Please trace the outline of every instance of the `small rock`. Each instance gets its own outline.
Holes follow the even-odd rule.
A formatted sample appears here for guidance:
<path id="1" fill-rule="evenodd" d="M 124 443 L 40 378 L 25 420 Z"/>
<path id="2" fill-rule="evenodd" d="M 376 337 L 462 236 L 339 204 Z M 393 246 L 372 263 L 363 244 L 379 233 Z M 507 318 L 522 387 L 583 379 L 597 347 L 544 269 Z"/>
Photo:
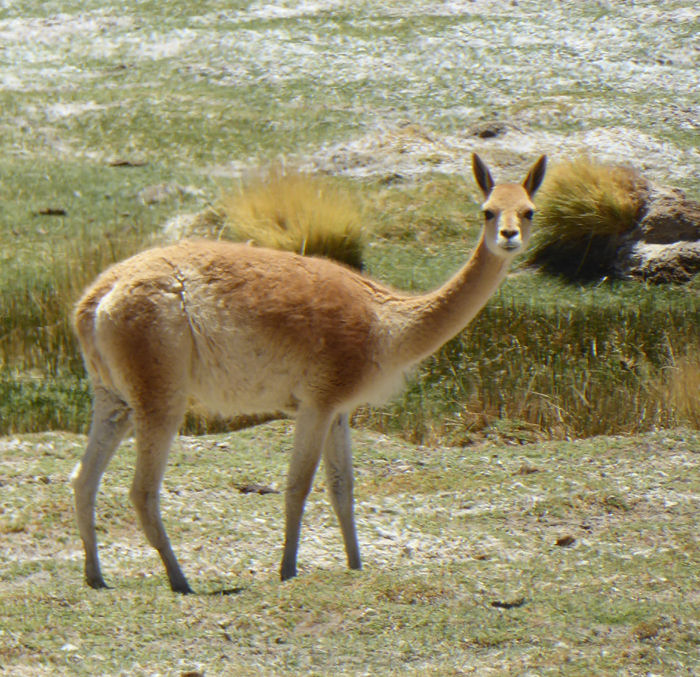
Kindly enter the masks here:
<path id="1" fill-rule="evenodd" d="M 389 532 L 379 527 L 375 527 L 375 532 L 381 537 L 389 540 L 396 541 L 398 537 L 396 533 Z"/>
<path id="2" fill-rule="evenodd" d="M 107 165 L 114 167 L 141 167 L 149 164 L 145 161 L 135 160 L 119 159 L 111 161 Z"/>
<path id="3" fill-rule="evenodd" d="M 570 535 L 564 535 L 556 540 L 555 545 L 562 547 L 567 547 L 572 545 L 577 541 L 574 537 Z"/>
<path id="4" fill-rule="evenodd" d="M 521 465 L 516 474 L 521 475 L 528 475 L 540 472 L 539 468 L 533 466 L 526 462 Z"/>
<path id="5" fill-rule="evenodd" d="M 625 248 L 622 254 L 624 258 L 624 264 L 618 266 L 624 270 L 625 275 L 633 278 L 655 283 L 684 283 L 690 281 L 700 270 L 700 240 L 678 242 L 671 244 L 649 244 L 645 242 L 636 242 Z"/>
<path id="6" fill-rule="evenodd" d="M 276 494 L 280 492 L 271 487 L 255 484 L 248 484 L 246 485 L 242 485 L 238 487 L 239 492 L 246 494 L 250 493 L 254 493 L 262 495 L 267 494 Z"/>
<path id="7" fill-rule="evenodd" d="M 508 127 L 505 123 L 498 121 L 491 121 L 489 122 L 478 123 L 468 128 L 471 135 L 484 139 L 496 138 L 503 135 L 508 131 Z"/>
<path id="8" fill-rule="evenodd" d="M 34 215 L 41 216 L 67 216 L 67 210 L 63 208 L 59 207 L 49 207 L 38 210 Z"/>
<path id="9" fill-rule="evenodd" d="M 522 606 L 526 603 L 526 599 L 524 597 L 511 601 L 492 601 L 491 606 L 495 608 L 506 609 L 518 608 Z"/>
<path id="10" fill-rule="evenodd" d="M 637 228 L 640 240 L 652 244 L 670 244 L 682 241 L 695 241 L 700 240 L 700 203 L 687 198 L 682 190 L 652 184 L 646 202 L 646 208 Z"/>

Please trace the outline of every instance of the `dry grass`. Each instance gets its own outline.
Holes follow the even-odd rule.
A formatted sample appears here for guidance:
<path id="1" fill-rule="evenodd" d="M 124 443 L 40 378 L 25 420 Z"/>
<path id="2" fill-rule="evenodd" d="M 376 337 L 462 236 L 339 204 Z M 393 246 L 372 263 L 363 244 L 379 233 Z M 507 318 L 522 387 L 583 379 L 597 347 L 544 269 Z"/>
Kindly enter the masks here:
<path id="1" fill-rule="evenodd" d="M 700 349 L 696 346 L 687 346 L 681 355 L 673 358 L 672 364 L 665 369 L 664 377 L 661 382 L 661 391 L 658 399 L 666 399 L 677 413 L 679 417 L 687 421 L 696 429 L 700 429 Z"/>
<path id="2" fill-rule="evenodd" d="M 39 269 L 27 266 L 25 274 L 14 280 L 14 284 L 5 286 L 0 291 L 0 327 L 3 337 L 0 350 L 0 359 L 5 366 L 16 365 L 25 370 L 37 370 L 54 375 L 69 363 L 73 372 L 83 372 L 71 326 L 71 309 L 85 288 L 107 267 L 142 250 L 149 244 L 150 238 L 144 234 L 135 233 L 129 236 L 77 237 L 65 242 L 43 242 L 41 252 L 33 254 L 43 259 L 44 265 Z"/>
<path id="3" fill-rule="evenodd" d="M 358 205 L 358 198 L 341 189 L 329 179 L 305 174 L 282 167 L 273 167 L 266 175 L 244 183 L 237 193 L 225 195 L 212 213 L 212 219 L 220 224 L 220 235 L 238 241 L 249 241 L 259 246 L 290 251 L 309 256 L 324 256 L 359 269 L 363 269 L 363 250 L 365 242 L 363 211 Z"/>
<path id="4" fill-rule="evenodd" d="M 632 170 L 624 167 L 602 165 L 583 157 L 556 165 L 549 170 L 538 198 L 537 228 L 534 235 L 529 261 L 551 271 L 573 278 L 595 276 L 605 272 L 614 254 L 617 240 L 620 235 L 633 228 L 644 201 L 645 181 Z"/>
<path id="5" fill-rule="evenodd" d="M 521 275 L 509 281 L 467 329 L 422 365 L 397 400 L 380 409 L 360 409 L 356 423 L 421 444 L 444 440 L 460 445 L 485 434 L 519 442 L 542 438 L 572 438 L 608 434 L 634 434 L 649 430 L 679 426 L 697 427 L 700 420 L 689 406 L 680 406 L 682 387 L 673 380 L 685 379 L 685 401 L 692 403 L 699 393 L 692 381 L 692 370 L 677 357 L 686 355 L 686 346 L 697 346 L 697 300 L 679 290 L 648 290 L 625 283 L 578 289 L 540 275 Z"/>

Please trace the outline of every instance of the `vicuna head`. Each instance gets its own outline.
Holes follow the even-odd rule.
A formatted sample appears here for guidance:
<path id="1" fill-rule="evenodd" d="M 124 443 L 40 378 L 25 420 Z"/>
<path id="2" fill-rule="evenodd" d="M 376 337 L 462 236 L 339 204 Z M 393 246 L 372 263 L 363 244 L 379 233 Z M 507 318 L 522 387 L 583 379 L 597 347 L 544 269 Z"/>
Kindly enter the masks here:
<path id="1" fill-rule="evenodd" d="M 544 178 L 546 166 L 546 156 L 541 156 L 530 171 L 522 184 L 510 183 L 495 185 L 489 170 L 485 164 L 477 154 L 473 154 L 473 170 L 475 178 L 485 198 L 482 208 L 485 220 L 484 241 L 489 250 L 497 256 L 509 259 L 522 252 L 526 247 L 530 238 L 532 221 L 535 207 L 532 201 Z"/>

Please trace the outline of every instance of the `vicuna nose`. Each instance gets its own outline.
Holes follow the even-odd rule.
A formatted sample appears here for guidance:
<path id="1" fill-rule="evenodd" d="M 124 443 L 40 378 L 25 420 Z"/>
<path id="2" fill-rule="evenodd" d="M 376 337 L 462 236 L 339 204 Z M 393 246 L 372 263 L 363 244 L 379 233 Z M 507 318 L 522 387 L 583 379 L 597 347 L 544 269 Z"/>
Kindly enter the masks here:
<path id="1" fill-rule="evenodd" d="M 516 229 L 504 228 L 500 230 L 500 235 L 506 239 L 509 240 L 514 237 L 518 235 L 519 231 Z"/>

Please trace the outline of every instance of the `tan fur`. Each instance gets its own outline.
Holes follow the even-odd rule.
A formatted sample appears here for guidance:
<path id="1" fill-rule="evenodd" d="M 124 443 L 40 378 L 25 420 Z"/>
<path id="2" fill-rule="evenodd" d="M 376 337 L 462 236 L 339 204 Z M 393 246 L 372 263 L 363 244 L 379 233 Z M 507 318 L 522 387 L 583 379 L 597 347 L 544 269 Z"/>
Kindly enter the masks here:
<path id="1" fill-rule="evenodd" d="M 90 287 L 76 307 L 74 323 L 96 394 L 89 446 L 73 477 L 78 522 L 86 553 L 86 579 L 92 587 L 105 587 L 100 570 L 94 531 L 94 502 L 100 478 L 129 425 L 133 425 L 137 444 L 137 465 L 131 496 L 146 534 L 163 559 L 173 591 L 191 592 L 173 553 L 159 516 L 158 497 L 170 445 L 180 426 L 190 398 L 194 398 L 209 410 L 223 415 L 284 411 L 297 415 L 295 442 L 288 478 L 286 498 L 287 524 L 281 579 L 296 575 L 296 557 L 303 506 L 322 453 L 325 461 L 330 497 L 341 524 L 350 568 L 361 568 L 353 517 L 352 476 L 348 415 L 358 403 L 382 401 L 401 385 L 406 370 L 461 331 L 486 302 L 507 273 L 509 262 L 528 244 L 532 198 L 544 174 L 544 158 L 537 163 L 523 184 L 494 185 L 487 168 L 475 155 L 474 174 L 485 195 L 486 220 L 483 236 L 467 265 L 440 289 L 420 297 L 395 292 L 348 268 L 326 260 L 231 243 L 191 241 L 147 251 L 110 268 Z"/>

